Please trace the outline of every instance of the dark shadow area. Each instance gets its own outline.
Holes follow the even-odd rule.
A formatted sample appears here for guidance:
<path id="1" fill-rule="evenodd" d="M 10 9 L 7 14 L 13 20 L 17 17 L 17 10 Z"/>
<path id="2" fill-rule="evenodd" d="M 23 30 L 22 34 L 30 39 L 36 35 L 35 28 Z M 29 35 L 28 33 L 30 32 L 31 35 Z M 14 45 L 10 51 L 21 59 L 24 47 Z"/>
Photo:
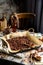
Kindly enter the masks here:
<path id="1" fill-rule="evenodd" d="M 24 65 L 22 64 L 21 64 L 14 62 L 6 60 L 0 59 L 0 65 Z"/>

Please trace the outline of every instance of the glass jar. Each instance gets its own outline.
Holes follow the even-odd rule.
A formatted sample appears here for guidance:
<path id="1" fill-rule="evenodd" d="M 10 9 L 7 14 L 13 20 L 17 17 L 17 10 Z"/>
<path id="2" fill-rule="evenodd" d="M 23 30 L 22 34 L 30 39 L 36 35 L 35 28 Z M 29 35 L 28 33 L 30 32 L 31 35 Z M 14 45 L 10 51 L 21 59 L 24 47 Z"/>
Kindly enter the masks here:
<path id="1" fill-rule="evenodd" d="M 17 28 L 17 19 L 13 14 L 11 17 L 11 24 L 12 32 L 16 32 Z"/>

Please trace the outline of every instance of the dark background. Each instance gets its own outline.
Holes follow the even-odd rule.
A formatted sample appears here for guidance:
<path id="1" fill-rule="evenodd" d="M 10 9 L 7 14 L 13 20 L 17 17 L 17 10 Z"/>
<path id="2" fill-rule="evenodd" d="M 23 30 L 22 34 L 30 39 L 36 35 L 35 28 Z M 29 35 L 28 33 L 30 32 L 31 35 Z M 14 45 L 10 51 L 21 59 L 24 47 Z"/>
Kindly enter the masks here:
<path id="1" fill-rule="evenodd" d="M 1 18 L 3 14 L 1 13 L 7 13 L 7 20 L 8 20 L 11 13 L 14 12 L 18 12 L 16 13 L 21 12 L 31 12 L 36 14 L 36 16 L 34 22 L 34 27 L 36 31 L 36 32 L 40 32 L 43 33 L 43 7 L 42 3 L 43 5 L 43 0 L 0 0 L 0 18 Z"/>

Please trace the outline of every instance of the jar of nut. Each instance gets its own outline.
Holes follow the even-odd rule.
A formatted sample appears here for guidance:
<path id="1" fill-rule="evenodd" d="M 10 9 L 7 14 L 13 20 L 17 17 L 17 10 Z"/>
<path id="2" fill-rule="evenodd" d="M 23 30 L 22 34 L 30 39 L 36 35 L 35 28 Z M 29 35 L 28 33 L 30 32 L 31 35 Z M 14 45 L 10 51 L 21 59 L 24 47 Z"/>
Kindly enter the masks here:
<path id="1" fill-rule="evenodd" d="M 15 15 L 11 15 L 11 27 L 13 32 L 16 32 L 17 28 L 17 17 L 16 19 Z"/>
<path id="2" fill-rule="evenodd" d="M 3 16 L 0 20 L 0 31 L 3 31 L 6 27 L 7 29 L 7 21 L 5 16 Z"/>

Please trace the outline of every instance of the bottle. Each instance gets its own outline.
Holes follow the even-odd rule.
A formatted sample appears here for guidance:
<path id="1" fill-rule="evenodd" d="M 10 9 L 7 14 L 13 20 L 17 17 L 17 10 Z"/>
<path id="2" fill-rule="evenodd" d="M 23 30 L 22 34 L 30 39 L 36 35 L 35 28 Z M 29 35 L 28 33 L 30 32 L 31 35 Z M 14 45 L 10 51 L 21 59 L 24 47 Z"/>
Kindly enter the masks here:
<path id="1" fill-rule="evenodd" d="M 5 16 L 3 16 L 1 20 L 0 18 L 0 30 L 2 31 L 7 28 L 7 21 Z"/>
<path id="2" fill-rule="evenodd" d="M 11 24 L 12 32 L 16 32 L 17 28 L 17 19 L 13 14 L 11 17 Z"/>

